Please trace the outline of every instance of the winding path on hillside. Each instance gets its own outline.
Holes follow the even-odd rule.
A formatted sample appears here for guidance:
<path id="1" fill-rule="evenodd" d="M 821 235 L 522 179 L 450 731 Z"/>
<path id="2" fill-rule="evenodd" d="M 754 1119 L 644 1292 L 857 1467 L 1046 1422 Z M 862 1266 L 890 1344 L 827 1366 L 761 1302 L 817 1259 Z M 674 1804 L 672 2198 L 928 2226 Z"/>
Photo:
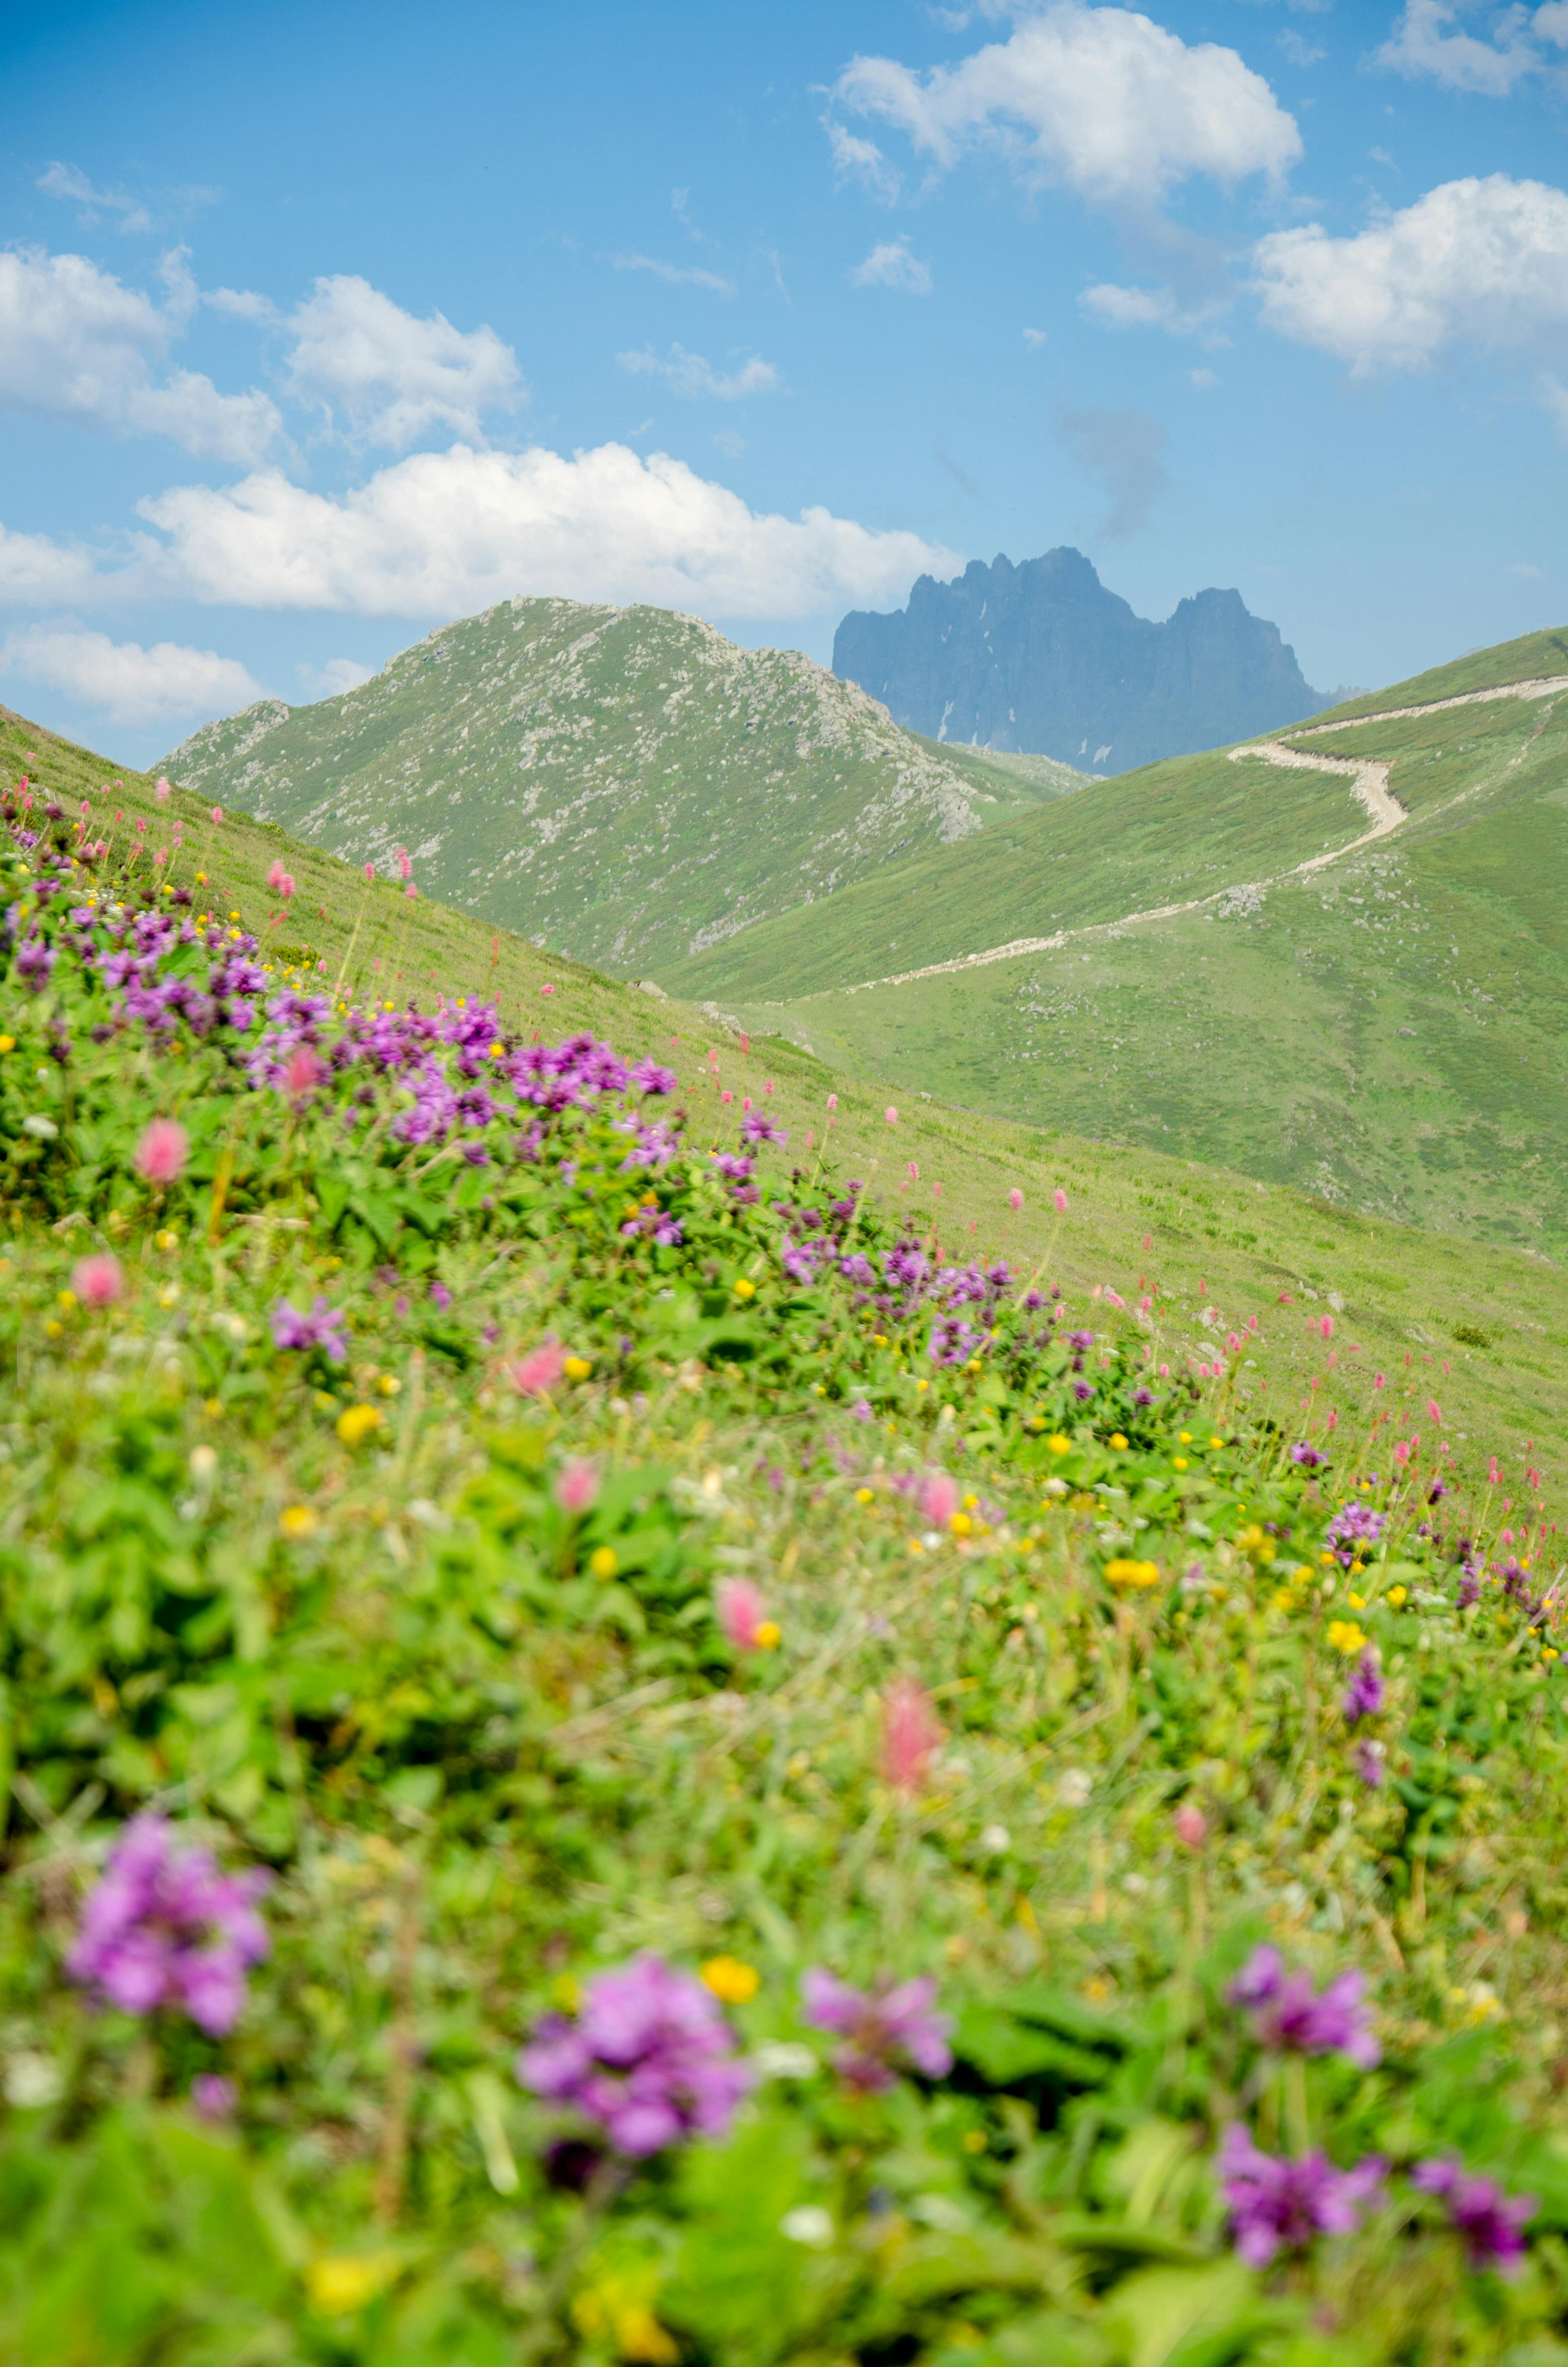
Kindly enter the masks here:
<path id="1" fill-rule="evenodd" d="M 1310 753 L 1271 739 L 1230 750 L 1230 761 L 1257 757 L 1272 764 L 1342 775 L 1372 820 L 1372 828 L 1348 843 L 1308 859 L 1269 879 L 1235 885 L 1197 899 L 1127 913 L 1115 920 L 1016 940 L 978 952 L 844 987 L 831 987 L 789 1000 L 799 1003 L 839 994 L 855 994 L 937 976 L 954 974 L 1024 956 L 1055 950 L 1071 942 L 1115 934 L 1130 927 L 1168 920 L 1320 871 L 1395 832 L 1408 816 L 1389 788 L 1390 763 Z M 1508 698 L 1537 699 L 1568 689 L 1568 674 L 1472 691 L 1441 699 L 1297 728 L 1291 736 L 1298 740 Z M 763 1008 L 784 1007 L 770 1002 Z"/>

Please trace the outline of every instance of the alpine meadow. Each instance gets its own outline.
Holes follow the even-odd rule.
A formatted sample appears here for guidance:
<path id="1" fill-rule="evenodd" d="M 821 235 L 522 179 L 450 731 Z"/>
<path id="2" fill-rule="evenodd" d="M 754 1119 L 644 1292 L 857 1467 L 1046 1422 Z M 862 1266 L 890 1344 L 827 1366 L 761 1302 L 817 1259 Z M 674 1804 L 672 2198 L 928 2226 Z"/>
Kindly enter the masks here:
<path id="1" fill-rule="evenodd" d="M 791 8 L 269 6 L 80 0 L 0 22 L 10 130 L 0 263 L 0 2367 L 1568 2367 L 1568 625 L 1558 515 L 1568 441 L 1568 0 L 1021 0 Z"/>

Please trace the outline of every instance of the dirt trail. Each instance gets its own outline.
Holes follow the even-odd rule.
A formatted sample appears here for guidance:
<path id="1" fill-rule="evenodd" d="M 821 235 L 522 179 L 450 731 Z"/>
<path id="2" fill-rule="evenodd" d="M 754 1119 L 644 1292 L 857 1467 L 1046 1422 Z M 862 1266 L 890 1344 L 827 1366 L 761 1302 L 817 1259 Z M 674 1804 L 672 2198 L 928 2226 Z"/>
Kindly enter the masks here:
<path id="1" fill-rule="evenodd" d="M 1393 832 L 1408 817 L 1389 788 L 1390 763 L 1307 753 L 1272 739 L 1230 750 L 1230 762 L 1255 757 L 1276 764 L 1342 775 L 1372 820 L 1373 827 L 1348 843 L 1308 859 L 1262 881 L 1235 884 L 1204 897 L 1125 914 L 1115 920 L 1016 940 L 980 951 L 852 985 L 822 990 L 792 1001 L 807 1002 L 840 993 L 853 994 L 984 967 L 1024 956 L 1058 949 L 1069 942 L 1113 935 L 1126 929 L 1193 912 L 1320 871 Z M 1301 728 L 1291 734 L 1295 739 L 1420 716 L 1508 697 L 1537 699 L 1568 688 L 1568 674 L 1456 695 L 1451 697 Z"/>

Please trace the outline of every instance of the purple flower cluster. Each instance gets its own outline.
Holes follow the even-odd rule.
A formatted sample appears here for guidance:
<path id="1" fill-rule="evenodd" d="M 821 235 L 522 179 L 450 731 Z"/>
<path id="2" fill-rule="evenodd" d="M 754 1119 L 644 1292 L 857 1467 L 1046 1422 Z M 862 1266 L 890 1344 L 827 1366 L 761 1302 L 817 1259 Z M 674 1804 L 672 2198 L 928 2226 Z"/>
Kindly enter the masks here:
<path id="1" fill-rule="evenodd" d="M 1358 1658 L 1341 1703 L 1342 1714 L 1348 1726 L 1353 1728 L 1361 1719 L 1378 1715 L 1384 1705 L 1385 1691 L 1376 1648 L 1370 1647 Z"/>
<path id="2" fill-rule="evenodd" d="M 287 1299 L 279 1302 L 272 1316 L 274 1342 L 280 1349 L 308 1353 L 319 1351 L 332 1363 L 343 1363 L 347 1359 L 346 1312 L 331 1308 L 324 1296 L 317 1294 L 308 1313 L 298 1309 Z"/>
<path id="3" fill-rule="evenodd" d="M 1507 2276 L 1517 2272 L 1525 2246 L 1522 2228 L 1540 2207 L 1532 2195 L 1508 2196 L 1492 2180 L 1467 2173 L 1461 2162 L 1450 2159 L 1434 2159 L 1416 2165 L 1411 2172 L 1412 2183 L 1446 2204 L 1450 2225 L 1464 2243 L 1472 2266 Z"/>
<path id="4" fill-rule="evenodd" d="M 629 2158 L 644 2158 L 691 2135 L 722 2135 L 750 2082 L 746 2067 L 735 2058 L 733 2036 L 710 1990 L 655 1955 L 644 1955 L 588 1983 L 577 2019 L 547 2014 L 516 2060 L 519 2082 L 542 2098 L 572 2107 L 595 2124 L 614 2151 Z"/>
<path id="5" fill-rule="evenodd" d="M 123 1829 L 102 1875 L 85 1903 L 79 1934 L 67 1958 L 68 1976 L 123 2011 L 144 2015 L 163 2009 L 182 2010 L 211 2036 L 222 2036 L 233 2027 L 244 2004 L 246 1971 L 269 1953 L 269 1935 L 254 1904 L 269 1886 L 270 1876 L 260 1869 L 231 1876 L 220 1874 L 207 1851 L 181 1848 L 164 1819 L 148 1813 Z"/>
<path id="6" fill-rule="evenodd" d="M 1334 1550 L 1340 1564 L 1347 1567 L 1380 1539 L 1385 1525 L 1385 1514 L 1369 1505 L 1352 1501 L 1344 1506 L 1330 1523 L 1325 1535 L 1325 1544 Z"/>
<path id="7" fill-rule="evenodd" d="M 802 1983 L 806 2020 L 814 2026 L 842 2037 L 846 2043 L 834 2056 L 834 2067 L 848 2085 L 865 2093 L 886 2090 L 894 2083 L 896 2065 L 909 2066 L 933 2078 L 944 2076 L 953 2061 L 947 2041 L 949 2021 L 934 2010 L 935 1982 L 927 1976 L 870 1992 L 858 1991 L 820 1968 L 807 1971 Z"/>
<path id="8" fill-rule="evenodd" d="M 1271 2049 L 1314 2056 L 1339 2052 L 1365 2069 L 1374 2067 L 1381 2059 L 1381 2049 L 1371 2029 L 1370 2012 L 1361 2000 L 1363 1976 L 1355 1970 L 1346 1971 L 1319 1994 L 1306 1973 L 1286 1974 L 1278 1950 L 1262 1944 L 1255 1950 L 1227 1992 L 1230 2001 L 1249 2012 L 1258 2042 Z"/>
<path id="9" fill-rule="evenodd" d="M 1385 2174 L 1385 2163 L 1373 2155 L 1348 2170 L 1337 2170 L 1319 2149 L 1295 2160 L 1262 2153 L 1239 2124 L 1230 2125 L 1218 2157 L 1236 2252 L 1254 2268 L 1267 2267 L 1280 2251 L 1304 2251 L 1318 2236 L 1354 2233 L 1364 2210 L 1376 2199 Z"/>
<path id="10" fill-rule="evenodd" d="M 1308 1443 L 1301 1442 L 1291 1446 L 1289 1459 L 1293 1466 L 1311 1471 L 1323 1467 L 1326 1463 L 1327 1457 Z"/>

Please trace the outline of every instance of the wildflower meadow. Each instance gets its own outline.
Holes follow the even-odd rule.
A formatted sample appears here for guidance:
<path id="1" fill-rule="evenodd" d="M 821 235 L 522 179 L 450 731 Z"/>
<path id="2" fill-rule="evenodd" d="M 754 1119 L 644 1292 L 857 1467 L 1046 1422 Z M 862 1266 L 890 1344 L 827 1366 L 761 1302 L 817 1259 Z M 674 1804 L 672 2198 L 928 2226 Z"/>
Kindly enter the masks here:
<path id="1" fill-rule="evenodd" d="M 700 1091 L 684 1047 L 667 1061 L 444 990 L 372 997 L 319 957 L 264 952 L 260 916 L 215 894 L 204 845 L 160 873 L 50 798 L 47 780 L 6 799 L 0 866 L 0 2355 L 30 2367 L 488 2367 L 520 2361 L 1139 2367 L 1568 2360 L 1568 1902 L 1559 1835 L 1568 1793 L 1555 1540 L 1538 1474 L 1450 1454 L 1437 1398 L 1341 1420 L 1238 1387 L 1243 1332 L 1181 1353 L 1148 1290 L 1085 1287 L 1056 1263 L 1067 1188 L 1021 1258 L 1005 1195 L 985 1237 L 944 1238 L 931 1204 L 876 1195 L 835 1150 L 833 1100 Z"/>

